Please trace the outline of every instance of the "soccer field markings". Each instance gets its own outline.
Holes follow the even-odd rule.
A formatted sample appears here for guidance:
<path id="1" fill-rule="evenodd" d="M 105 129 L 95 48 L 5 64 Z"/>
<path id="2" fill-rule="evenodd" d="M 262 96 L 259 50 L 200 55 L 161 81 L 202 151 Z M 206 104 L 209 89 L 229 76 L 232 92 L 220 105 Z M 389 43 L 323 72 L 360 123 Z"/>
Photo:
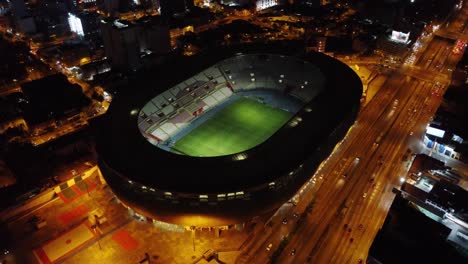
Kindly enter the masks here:
<path id="1" fill-rule="evenodd" d="M 175 143 L 175 148 L 185 153 L 195 156 L 215 156 L 232 154 L 246 150 L 256 146 L 261 143 L 276 132 L 293 115 L 281 109 L 276 109 L 248 98 L 240 98 L 212 117 L 188 134 Z"/>

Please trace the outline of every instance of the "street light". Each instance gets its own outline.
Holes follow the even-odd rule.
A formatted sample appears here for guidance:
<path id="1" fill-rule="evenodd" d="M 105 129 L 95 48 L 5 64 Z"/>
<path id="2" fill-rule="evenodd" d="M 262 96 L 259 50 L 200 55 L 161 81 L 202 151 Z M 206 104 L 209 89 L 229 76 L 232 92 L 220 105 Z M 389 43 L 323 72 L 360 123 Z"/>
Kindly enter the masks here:
<path id="1" fill-rule="evenodd" d="M 96 220 L 96 223 L 90 227 L 93 229 L 93 230 L 95 234 L 99 235 L 98 230 L 97 232 L 97 228 L 98 222 L 97 217 L 98 216 L 94 215 Z M 100 250 L 102 250 L 102 248 L 100 244 L 100 237 L 98 236 L 97 242 Z"/>
<path id="2" fill-rule="evenodd" d="M 192 239 L 193 249 L 195 252 L 195 228 L 196 228 L 195 226 L 191 226 L 190 228 L 192 232 Z"/>

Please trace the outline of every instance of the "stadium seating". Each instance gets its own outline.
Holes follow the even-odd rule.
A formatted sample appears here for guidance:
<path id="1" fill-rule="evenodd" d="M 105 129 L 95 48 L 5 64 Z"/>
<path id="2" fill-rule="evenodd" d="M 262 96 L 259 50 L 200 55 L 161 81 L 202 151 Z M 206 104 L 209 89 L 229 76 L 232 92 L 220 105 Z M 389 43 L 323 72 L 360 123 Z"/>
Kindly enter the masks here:
<path id="1" fill-rule="evenodd" d="M 308 102 L 320 92 L 312 87 L 321 87 L 320 82 L 325 81 L 320 79 L 309 80 L 307 74 L 315 70 L 313 65 L 287 57 L 276 55 L 259 54 L 257 55 L 241 55 L 222 61 L 162 93 L 154 98 L 141 109 L 138 122 L 140 130 L 149 138 L 161 143 L 169 139 L 189 124 L 199 115 L 224 102 L 234 94 L 242 91 L 265 90 L 274 90 L 297 98 L 304 102 Z"/>

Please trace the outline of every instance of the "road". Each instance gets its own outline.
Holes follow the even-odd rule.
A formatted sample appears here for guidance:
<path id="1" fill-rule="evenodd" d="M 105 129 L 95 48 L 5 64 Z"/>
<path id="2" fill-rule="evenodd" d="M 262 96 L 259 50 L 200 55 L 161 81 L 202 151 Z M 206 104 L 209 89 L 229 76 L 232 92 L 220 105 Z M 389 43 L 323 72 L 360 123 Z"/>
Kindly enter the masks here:
<path id="1" fill-rule="evenodd" d="M 424 43 L 416 57 L 414 66 L 402 65 L 394 71 L 367 106 L 362 110 L 355 124 L 340 145 L 322 165 L 309 182 L 304 186 L 297 207 L 281 208 L 271 220 L 273 224 L 270 231 L 267 225 L 266 232 L 260 233 L 255 242 L 238 258 L 238 263 L 357 263 L 361 260 L 365 260 L 373 240 L 383 223 L 394 197 L 391 189 L 400 187 L 408 168 L 410 157 L 409 146 L 414 146 L 423 136 L 427 124 L 441 102 L 441 97 L 450 82 L 451 72 L 460 57 L 451 52 L 454 44 L 453 40 L 436 36 Z M 293 219 L 292 212 L 300 213 L 301 222 L 289 221 L 285 225 L 280 222 L 282 218 Z M 286 247 L 278 249 L 282 238 L 288 236 Z M 304 212 L 304 208 L 314 200 L 311 212 Z M 466 7 L 460 14 L 464 17 Z M 271 242 L 272 249 L 266 249 Z M 420 150 L 412 148 L 413 153 Z"/>
<path id="2" fill-rule="evenodd" d="M 369 105 L 365 108 L 353 129 L 340 147 L 334 154 L 333 161 L 322 168 L 321 175 L 327 175 L 315 195 L 315 205 L 304 224 L 300 226 L 278 260 L 278 263 L 303 263 L 308 260 L 314 263 L 345 263 L 354 258 L 356 262 L 365 257 L 375 234 L 382 224 L 393 197 L 392 188 L 399 186 L 399 177 L 402 173 L 395 175 L 395 171 L 404 169 L 402 158 L 406 151 L 405 142 L 416 120 L 425 118 L 426 123 L 429 118 L 429 113 L 421 115 L 424 105 L 427 101 L 424 95 L 426 90 L 431 88 L 431 84 L 397 73 L 391 77 Z M 297 252 L 295 256 L 290 255 L 294 248 Z"/>

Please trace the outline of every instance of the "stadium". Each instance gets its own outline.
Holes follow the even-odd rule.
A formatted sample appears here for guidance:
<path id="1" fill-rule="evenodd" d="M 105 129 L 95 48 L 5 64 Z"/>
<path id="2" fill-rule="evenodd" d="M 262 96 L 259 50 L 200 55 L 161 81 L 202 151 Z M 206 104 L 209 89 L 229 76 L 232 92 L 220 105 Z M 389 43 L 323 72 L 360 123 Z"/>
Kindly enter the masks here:
<path id="1" fill-rule="evenodd" d="M 99 167 L 107 183 L 122 203 L 133 211 L 155 221 L 187 226 L 209 227 L 230 226 L 248 221 L 254 217 L 271 212 L 290 199 L 305 182 L 312 176 L 319 165 L 331 152 L 334 147 L 344 136 L 354 122 L 360 107 L 362 84 L 358 76 L 346 65 L 321 53 L 298 54 L 282 47 L 243 46 L 217 49 L 201 54 L 172 61 L 153 75 L 151 82 L 135 81 L 133 91 L 116 96 L 98 132 L 97 141 L 97 150 L 99 157 Z"/>

